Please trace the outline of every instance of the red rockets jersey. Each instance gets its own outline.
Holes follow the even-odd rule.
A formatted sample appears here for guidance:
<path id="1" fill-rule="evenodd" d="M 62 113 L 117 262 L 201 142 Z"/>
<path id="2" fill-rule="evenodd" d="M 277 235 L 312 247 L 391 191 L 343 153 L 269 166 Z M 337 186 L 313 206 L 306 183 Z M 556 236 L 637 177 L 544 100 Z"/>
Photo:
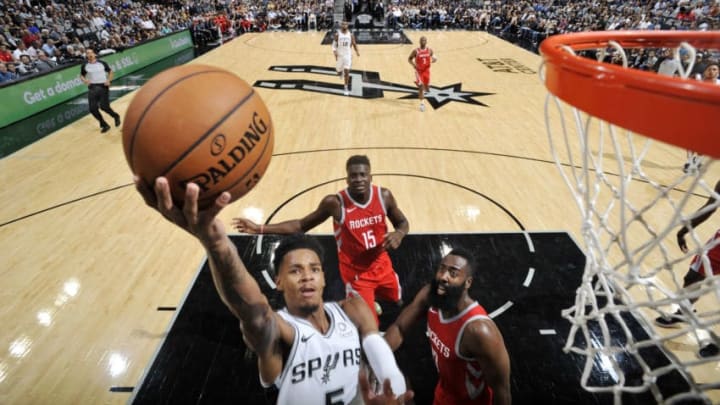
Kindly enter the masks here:
<path id="1" fill-rule="evenodd" d="M 461 313 L 449 319 L 444 319 L 440 311 L 431 307 L 428 311 L 427 323 L 428 327 L 427 334 L 431 344 L 433 358 L 437 367 L 439 377 L 435 392 L 435 404 L 471 405 L 492 404 L 493 395 L 491 389 L 486 385 L 480 365 L 472 359 L 463 357 L 459 352 L 460 341 L 465 328 L 471 321 L 478 319 L 489 319 L 483 307 L 475 301 Z"/>
<path id="2" fill-rule="evenodd" d="M 431 56 L 429 48 L 421 49 L 423 48 L 416 48 L 415 64 L 418 71 L 422 71 L 428 69 L 431 63 Z"/>
<path id="3" fill-rule="evenodd" d="M 338 255 L 340 262 L 356 267 L 366 267 L 385 251 L 381 245 L 387 232 L 386 211 L 379 186 L 371 185 L 369 201 L 365 204 L 361 204 L 353 200 L 346 189 L 340 191 L 338 195 L 341 200 L 342 217 L 340 222 L 333 221 L 334 234 L 338 248 Z"/>

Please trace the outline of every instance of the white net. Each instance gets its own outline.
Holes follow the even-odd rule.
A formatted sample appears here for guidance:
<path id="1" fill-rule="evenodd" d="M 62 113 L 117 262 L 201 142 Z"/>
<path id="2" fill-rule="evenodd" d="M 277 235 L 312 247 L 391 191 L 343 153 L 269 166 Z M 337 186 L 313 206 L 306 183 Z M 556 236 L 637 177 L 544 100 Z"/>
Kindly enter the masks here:
<path id="1" fill-rule="evenodd" d="M 577 291 L 574 306 L 563 311 L 563 316 L 572 323 L 564 350 L 586 357 L 580 384 L 590 392 L 611 393 L 617 404 L 639 393 L 650 394 L 658 403 L 675 403 L 691 399 L 720 404 L 720 357 L 717 353 L 720 328 L 720 276 L 712 277 L 713 262 L 720 259 L 720 214 L 713 220 L 712 215 L 719 204 L 720 169 L 712 158 L 690 154 L 687 162 L 685 150 L 637 135 L 580 111 L 549 94 L 545 104 L 546 122 L 551 151 L 562 177 L 571 191 L 582 218 L 581 234 L 587 259 L 582 282 Z M 610 40 L 608 49 L 595 50 L 598 59 L 611 59 L 626 67 L 633 54 Z M 687 53 L 695 60 L 695 49 L 684 43 L 672 53 L 679 66 Z M 684 238 L 688 248 L 684 253 L 678 244 L 678 231 L 684 228 L 688 231 Z M 707 278 L 690 268 L 694 258 L 696 266 L 701 264 Z M 688 66 L 679 73 L 687 78 L 694 67 Z M 668 117 L 637 117 L 641 119 L 656 119 Z M 718 117 L 707 117 L 710 125 Z M 682 119 L 681 111 L 675 119 Z"/>

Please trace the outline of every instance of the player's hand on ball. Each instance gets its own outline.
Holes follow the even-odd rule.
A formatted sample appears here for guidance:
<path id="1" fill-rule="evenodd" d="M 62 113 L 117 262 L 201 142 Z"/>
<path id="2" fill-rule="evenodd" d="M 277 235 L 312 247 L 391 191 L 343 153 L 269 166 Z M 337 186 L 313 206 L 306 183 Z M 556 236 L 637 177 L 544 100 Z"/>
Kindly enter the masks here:
<path id="1" fill-rule="evenodd" d="M 437 61 L 437 59 L 434 55 L 432 58 L 432 63 L 438 62 Z"/>
<path id="2" fill-rule="evenodd" d="M 238 232 L 250 234 L 255 234 L 259 233 L 259 225 L 248 219 L 244 218 L 232 218 L 232 225 Z"/>

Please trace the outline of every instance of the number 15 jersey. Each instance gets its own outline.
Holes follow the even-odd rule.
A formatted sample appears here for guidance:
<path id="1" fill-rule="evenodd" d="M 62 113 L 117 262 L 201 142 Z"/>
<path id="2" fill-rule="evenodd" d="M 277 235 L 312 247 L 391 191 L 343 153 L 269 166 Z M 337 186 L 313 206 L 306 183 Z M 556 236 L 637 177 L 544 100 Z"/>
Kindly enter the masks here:
<path id="1" fill-rule="evenodd" d="M 333 221 L 334 234 L 338 249 L 338 257 L 341 264 L 351 265 L 356 268 L 361 267 L 367 268 L 385 252 L 382 246 L 383 241 L 387 232 L 386 216 L 387 212 L 383 201 L 380 186 L 370 185 L 370 197 L 367 203 L 361 205 L 351 197 L 347 189 L 342 190 L 338 193 L 341 203 L 341 221 Z"/>

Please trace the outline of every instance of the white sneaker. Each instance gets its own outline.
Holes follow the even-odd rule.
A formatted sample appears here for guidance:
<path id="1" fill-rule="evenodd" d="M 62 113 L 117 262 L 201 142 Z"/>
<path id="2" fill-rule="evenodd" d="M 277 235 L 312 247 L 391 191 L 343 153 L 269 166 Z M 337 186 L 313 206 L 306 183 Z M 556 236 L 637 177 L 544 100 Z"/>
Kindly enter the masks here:
<path id="1" fill-rule="evenodd" d="M 347 87 L 345 87 L 344 90 L 344 95 L 347 96 L 349 95 L 349 91 Z"/>
<path id="2" fill-rule="evenodd" d="M 425 110 L 424 104 L 421 103 L 419 108 L 421 112 L 424 112 Z"/>

